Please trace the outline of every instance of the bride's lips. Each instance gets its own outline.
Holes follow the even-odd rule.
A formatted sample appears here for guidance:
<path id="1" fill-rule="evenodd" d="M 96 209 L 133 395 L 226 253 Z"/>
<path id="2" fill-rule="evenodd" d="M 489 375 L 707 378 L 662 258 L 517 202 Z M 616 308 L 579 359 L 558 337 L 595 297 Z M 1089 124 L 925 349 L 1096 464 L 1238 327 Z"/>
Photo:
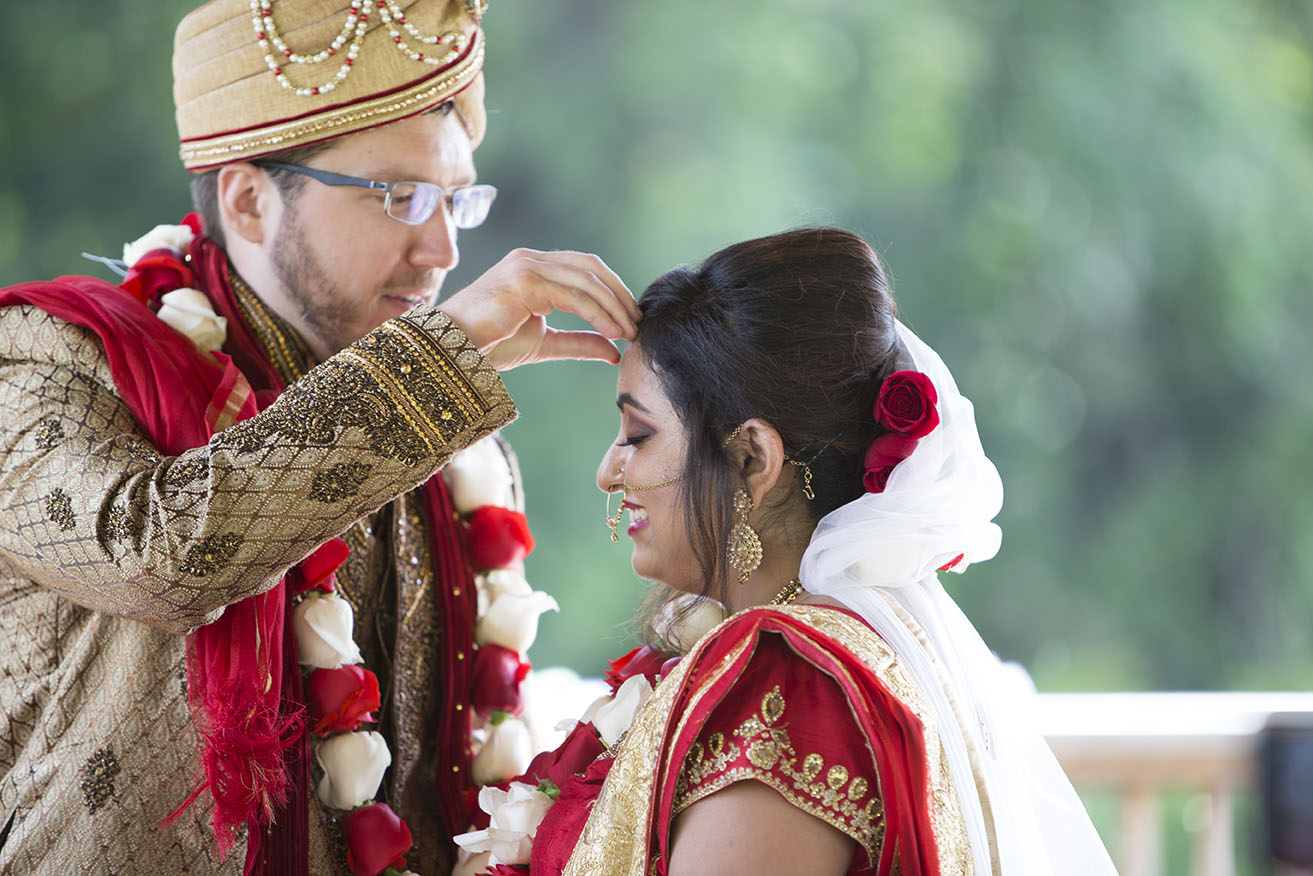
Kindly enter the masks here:
<path id="1" fill-rule="evenodd" d="M 638 532 L 647 527 L 650 523 L 646 509 L 642 506 L 625 500 L 621 507 L 629 510 L 630 524 L 627 530 L 627 534 L 632 537 Z"/>

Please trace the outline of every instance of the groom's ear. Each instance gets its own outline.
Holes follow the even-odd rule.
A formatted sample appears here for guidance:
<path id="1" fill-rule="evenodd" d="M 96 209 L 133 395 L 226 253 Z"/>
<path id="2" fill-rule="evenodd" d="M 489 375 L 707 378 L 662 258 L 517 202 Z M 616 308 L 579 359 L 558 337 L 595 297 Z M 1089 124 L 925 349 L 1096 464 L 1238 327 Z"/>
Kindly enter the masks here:
<path id="1" fill-rule="evenodd" d="M 732 473 L 743 483 L 751 495 L 755 505 L 761 505 L 767 495 L 778 483 L 782 469 L 786 463 L 782 438 L 771 424 L 761 418 L 752 418 L 744 422 L 738 435 L 727 449 L 730 455 Z"/>

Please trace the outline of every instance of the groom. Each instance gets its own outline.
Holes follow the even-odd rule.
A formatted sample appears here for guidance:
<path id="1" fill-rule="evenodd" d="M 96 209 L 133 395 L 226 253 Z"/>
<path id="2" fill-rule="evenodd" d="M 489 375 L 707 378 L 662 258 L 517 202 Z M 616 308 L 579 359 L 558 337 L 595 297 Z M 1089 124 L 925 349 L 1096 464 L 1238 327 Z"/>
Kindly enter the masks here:
<path id="1" fill-rule="evenodd" d="M 0 607 L 0 872 L 107 872 L 326 873 L 348 872 L 342 837 L 310 784 L 310 753 L 296 718 L 303 700 L 288 618 L 295 589 L 331 581 L 354 610 L 353 637 L 383 690 L 378 727 L 393 755 L 380 798 L 410 825 L 409 867 L 428 876 L 449 871 L 448 837 L 467 827 L 458 801 L 468 788 L 468 717 L 469 563 L 438 470 L 456 452 L 511 422 L 516 411 L 496 371 L 557 357 L 619 360 L 610 338 L 633 337 L 637 309 L 622 282 L 595 255 L 517 250 L 438 306 L 438 289 L 457 261 L 456 230 L 481 223 L 495 193 L 476 182 L 472 153 L 484 134 L 482 0 L 214 0 L 185 17 L 175 38 L 174 89 L 181 148 L 204 230 L 172 229 L 152 241 L 120 287 L 77 276 L 0 290 Z M 597 332 L 554 332 L 542 318 L 557 309 L 583 315 Z M 214 823 L 244 827 L 224 861 L 214 859 Z M 169 325 L 156 316 L 160 299 L 179 289 L 196 289 Z M 229 767 L 261 786 L 218 780 Z"/>

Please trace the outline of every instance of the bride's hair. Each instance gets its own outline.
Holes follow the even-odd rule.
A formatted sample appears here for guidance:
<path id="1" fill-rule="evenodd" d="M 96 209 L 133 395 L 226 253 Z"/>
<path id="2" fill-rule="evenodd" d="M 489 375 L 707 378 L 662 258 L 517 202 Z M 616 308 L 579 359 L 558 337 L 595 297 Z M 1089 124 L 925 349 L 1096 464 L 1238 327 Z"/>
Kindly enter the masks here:
<path id="1" fill-rule="evenodd" d="M 710 256 L 699 267 L 675 269 L 653 282 L 641 296 L 637 348 L 657 376 L 688 433 L 688 452 L 680 488 L 692 546 L 703 571 L 704 594 L 724 601 L 727 567 L 724 549 L 733 518 L 732 497 L 743 481 L 731 468 L 724 442 L 735 427 L 751 418 L 763 418 L 779 432 L 788 457 L 810 467 L 815 498 L 806 503 L 813 522 L 862 494 L 863 455 L 878 431 L 873 418 L 874 399 L 882 379 L 894 370 L 899 351 L 894 300 L 877 254 L 861 237 L 837 228 L 801 229 L 732 245 Z M 801 480 L 801 466 L 786 466 Z"/>

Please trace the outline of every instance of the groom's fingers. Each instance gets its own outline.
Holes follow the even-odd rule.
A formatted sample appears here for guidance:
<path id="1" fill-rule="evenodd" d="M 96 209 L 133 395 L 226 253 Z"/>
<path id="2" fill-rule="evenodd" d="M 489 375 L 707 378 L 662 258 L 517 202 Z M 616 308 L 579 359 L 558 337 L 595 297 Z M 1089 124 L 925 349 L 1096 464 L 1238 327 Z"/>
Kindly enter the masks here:
<path id="1" fill-rule="evenodd" d="M 564 359 L 587 360 L 598 360 L 618 365 L 620 359 L 620 352 L 614 343 L 596 332 L 580 331 L 563 331 L 548 327 L 538 351 L 537 361 Z"/>

